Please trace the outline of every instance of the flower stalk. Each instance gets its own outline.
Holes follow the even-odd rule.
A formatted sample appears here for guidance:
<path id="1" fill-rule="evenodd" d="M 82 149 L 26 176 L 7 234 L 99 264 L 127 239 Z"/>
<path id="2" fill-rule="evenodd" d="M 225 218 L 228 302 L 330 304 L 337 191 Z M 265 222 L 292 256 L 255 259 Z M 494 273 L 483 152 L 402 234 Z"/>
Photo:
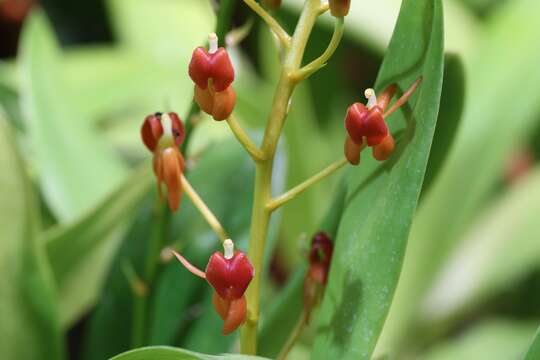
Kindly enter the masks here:
<path id="1" fill-rule="evenodd" d="M 305 49 L 311 33 L 317 19 L 321 12 L 321 0 L 306 0 L 294 34 L 290 40 L 290 46 L 284 47 L 285 53 L 281 74 L 274 96 L 272 107 L 267 123 L 261 149 L 265 155 L 264 159 L 256 164 L 256 171 L 253 208 L 248 255 L 252 262 L 255 269 L 255 276 L 246 293 L 248 309 L 246 324 L 241 328 L 241 353 L 255 355 L 257 350 L 257 331 L 260 309 L 260 285 L 264 251 L 269 222 L 272 211 L 268 206 L 272 199 L 271 189 L 273 165 L 277 146 L 287 114 L 289 102 L 295 88 L 298 83 L 296 74 L 300 71 Z M 284 43 L 289 43 L 288 39 L 280 35 L 278 30 L 277 36 Z M 253 8 L 253 0 L 243 0 Z M 273 24 L 274 19 L 269 22 L 265 11 L 265 16 L 261 15 L 266 21 Z M 276 32 L 275 24 L 270 27 Z"/>

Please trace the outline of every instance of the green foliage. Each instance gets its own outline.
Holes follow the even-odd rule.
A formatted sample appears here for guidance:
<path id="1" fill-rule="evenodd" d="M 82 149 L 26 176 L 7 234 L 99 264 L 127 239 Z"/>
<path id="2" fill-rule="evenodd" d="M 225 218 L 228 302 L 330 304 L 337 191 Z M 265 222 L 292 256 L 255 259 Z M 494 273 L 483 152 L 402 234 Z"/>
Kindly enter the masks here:
<path id="1" fill-rule="evenodd" d="M 66 87 L 61 70 L 59 50 L 50 27 L 44 14 L 35 10 L 25 24 L 22 36 L 20 49 L 21 87 L 21 100 L 25 110 L 24 114 L 32 144 L 31 154 L 26 154 L 37 168 L 44 195 L 50 207 L 58 218 L 64 221 L 76 219 L 81 213 L 89 210 L 110 191 L 120 184 L 126 173 L 124 167 L 114 155 L 109 147 L 90 125 L 87 119 L 73 106 L 71 93 Z"/>
<path id="2" fill-rule="evenodd" d="M 443 39 L 442 6 L 440 1 L 427 0 L 403 3 L 395 31 L 377 80 L 378 90 L 396 81 L 401 89 L 405 89 L 422 75 L 423 81 L 418 93 L 402 113 L 389 119 L 393 131 L 402 131 L 397 152 L 386 164 L 381 165 L 366 159 L 368 154 L 364 154 L 363 165 L 348 174 L 347 204 L 337 234 L 334 258 L 340 260 L 333 263 L 319 321 L 319 330 L 312 355 L 314 359 L 338 358 L 343 359 L 369 359 L 384 324 L 398 279 L 405 250 L 409 229 L 421 188 L 437 119 L 443 74 Z"/>
<path id="3" fill-rule="evenodd" d="M 440 344 L 435 347 L 422 356 L 422 359 L 429 360 L 479 359 L 501 360 L 514 359 L 519 359 L 534 333 L 537 326 L 533 323 L 521 322 L 516 320 L 500 319 L 489 319 L 483 321 L 462 333 L 456 338 Z M 538 357 L 533 357 L 530 359 L 535 359 Z"/>
<path id="4" fill-rule="evenodd" d="M 58 305 L 55 293 L 55 288 L 43 246 L 37 236 L 40 226 L 38 217 L 36 200 L 15 142 L 5 120 L 0 117 L 0 167 L 2 171 L 0 175 L 0 250 L 0 307 L 2 311 L 2 319 L 0 323 L 0 348 L 3 357 L 11 359 L 37 359 L 46 354 L 50 359 L 59 360 L 64 359 L 63 338 L 58 317 Z"/>
<path id="5" fill-rule="evenodd" d="M 136 170 L 129 174 L 128 179 L 122 184 L 100 204 L 91 211 L 68 225 L 60 225 L 45 232 L 40 241 L 45 244 L 54 277 L 58 287 L 62 324 L 67 329 L 86 311 L 94 304 L 99 296 L 104 278 L 110 267 L 112 257 L 118 247 L 122 232 L 126 224 L 134 215 L 134 210 L 141 204 L 143 196 L 147 193 L 153 179 L 146 165 L 143 169 Z"/>
<path id="6" fill-rule="evenodd" d="M 354 0 L 345 22 L 345 38 L 328 65 L 294 90 L 273 170 L 273 197 L 306 179 L 343 154 L 344 112 L 352 102 L 363 101 L 362 90 L 372 85 L 382 60 L 375 86 L 378 92 L 394 81 L 403 92 L 421 74 L 425 80 L 409 102 L 387 120 L 399 146 L 390 161 L 378 164 L 365 149 L 360 166 L 303 193 L 273 216 L 263 260 L 258 355 L 273 359 L 280 353 L 302 313 L 307 241 L 318 230 L 326 230 L 335 241 L 335 254 L 323 303 L 316 308 L 287 359 L 322 359 L 417 358 L 429 360 L 540 358 L 539 321 L 537 281 L 540 265 L 537 218 L 540 211 L 540 172 L 537 162 L 540 104 L 539 3 L 533 0 L 445 0 L 443 33 L 442 0 Z M 51 0 L 30 14 L 23 23 L 17 58 L 0 60 L 0 358 L 12 359 L 186 359 L 264 359 L 224 353 L 238 350 L 238 333 L 222 337 L 222 323 L 211 302 L 212 288 L 174 262 L 160 262 L 156 252 L 171 245 L 202 269 L 213 251 L 221 250 L 217 238 L 188 198 L 184 198 L 179 212 L 171 214 L 158 205 L 149 154 L 140 141 L 140 124 L 146 114 L 159 110 L 175 110 L 193 130 L 185 152 L 188 179 L 240 249 L 247 251 L 256 167 L 232 137 L 226 122 L 217 123 L 204 116 L 186 116 L 192 105 L 193 84 L 186 71 L 193 49 L 205 43 L 209 32 L 218 31 L 223 46 L 227 31 L 253 22 L 253 28 L 241 44 L 228 46 L 235 67 L 236 115 L 256 144 L 260 144 L 272 104 L 283 54 L 268 26 L 245 5 L 250 1 L 219 0 L 107 0 L 105 4 L 112 42 L 61 47 L 56 39 L 70 39 L 69 27 L 77 25 L 69 10 L 69 0 Z M 304 65 L 321 54 L 332 35 L 330 14 L 320 16 L 305 49 Z M 305 0 L 289 0 L 271 14 L 290 31 L 295 27 Z M 534 151 L 523 177 L 511 183 L 505 177 L 512 154 Z M 155 264 L 143 298 L 133 293 L 133 276 L 146 280 L 149 264 Z M 45 10 L 55 21 L 50 25 Z M 71 14 L 63 24 L 63 13 Z M 0 20 L 5 26 L 2 6 Z"/>
<path id="7" fill-rule="evenodd" d="M 521 0 L 506 4 L 489 21 L 486 33 L 479 47 L 466 62 L 467 86 L 467 98 L 465 111 L 456 140 L 436 182 L 426 195 L 413 224 L 407 253 L 400 282 L 385 331 L 383 347 L 392 348 L 403 341 L 424 295 L 431 285 L 435 276 L 451 251 L 460 241 L 467 228 L 473 221 L 500 180 L 505 167 L 505 161 L 514 149 L 514 145 L 524 139 L 537 121 L 540 97 L 537 88 L 540 78 L 540 69 L 534 65 L 540 62 L 540 49 L 530 47 L 530 43 L 540 34 L 540 24 L 535 20 L 540 8 L 540 3 L 533 1 Z M 509 94 L 520 94 L 520 106 L 500 105 L 500 101 L 507 98 Z M 512 35 L 507 29 L 524 35 L 517 37 Z M 531 69 L 526 72 L 515 72 L 519 68 Z M 511 47 L 513 56 L 505 55 Z"/>
<path id="8" fill-rule="evenodd" d="M 537 331 L 533 341 L 526 353 L 524 357 L 524 360 L 532 360 L 537 359 L 540 355 L 540 331 Z"/>
<path id="9" fill-rule="evenodd" d="M 227 354 L 215 356 L 202 354 L 197 353 L 178 348 L 164 347 L 148 347 L 127 352 L 114 357 L 110 360 L 144 360 L 148 359 L 159 360 L 231 360 L 264 360 L 264 358 L 254 356 L 250 356 L 233 354 Z"/>

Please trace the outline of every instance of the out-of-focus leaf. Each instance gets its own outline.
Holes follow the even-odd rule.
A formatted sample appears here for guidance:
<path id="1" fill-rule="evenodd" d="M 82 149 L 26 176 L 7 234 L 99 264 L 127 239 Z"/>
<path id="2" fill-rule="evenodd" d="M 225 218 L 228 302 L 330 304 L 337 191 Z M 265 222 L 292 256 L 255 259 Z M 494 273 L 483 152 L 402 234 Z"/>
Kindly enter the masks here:
<path id="1" fill-rule="evenodd" d="M 142 118 L 154 110 L 163 108 L 169 100 L 166 92 L 170 84 L 177 83 L 177 77 L 171 78 L 170 74 L 162 67 L 123 48 L 115 47 L 90 47 L 68 49 L 62 59 L 64 74 L 68 88 L 72 89 L 74 102 L 78 110 L 85 115 L 85 119 L 93 123 L 107 117 L 112 117 L 111 123 L 118 126 L 116 122 L 126 122 L 125 118 L 132 116 L 138 130 Z M 129 131 L 128 135 L 136 141 L 140 138 Z"/>
<path id="2" fill-rule="evenodd" d="M 427 303 L 423 306 L 424 314 L 430 322 L 447 318 L 464 311 L 520 280 L 529 272 L 540 267 L 540 229 L 538 225 L 538 215 L 540 211 L 540 169 L 537 169 L 500 198 L 492 207 L 486 211 L 481 220 L 473 227 L 440 273 L 433 288 L 427 297 Z"/>
<path id="3" fill-rule="evenodd" d="M 450 360 L 463 359 L 486 360 L 498 360 L 519 359 L 534 333 L 537 324 L 529 323 L 525 323 L 513 320 L 497 319 L 486 320 L 447 342 L 436 346 L 425 354 L 419 357 L 424 360 Z M 538 359 L 538 357 L 532 357 L 531 359 Z"/>
<path id="4" fill-rule="evenodd" d="M 540 102 L 540 66 L 540 47 L 530 47 L 540 35 L 540 24 L 537 20 L 540 9 L 540 2 L 532 0 L 520 0 L 505 3 L 488 23 L 485 36 L 473 58 L 466 62 L 467 92 L 465 112 L 454 145 L 437 179 L 426 194 L 415 218 L 399 285 L 381 341 L 381 350 L 386 351 L 394 349 L 401 343 L 411 345 L 414 341 L 406 341 L 405 336 L 414 334 L 408 331 L 411 321 L 417 318 L 417 309 L 448 254 L 456 245 L 476 216 L 494 187 L 500 180 L 505 167 L 504 159 L 514 150 L 514 146 L 525 138 L 536 123 Z M 519 94 L 519 106 L 501 105 L 501 99 L 507 99 L 509 94 Z"/>
<path id="5" fill-rule="evenodd" d="M 396 152 L 386 163 L 380 164 L 373 160 L 369 152 L 364 152 L 361 165 L 350 172 L 347 205 L 339 226 L 334 257 L 340 261 L 333 262 L 319 320 L 319 329 L 312 355 L 312 359 L 366 359 L 370 358 L 386 318 L 399 276 L 411 223 L 421 189 L 437 119 L 443 76 L 443 26 L 442 3 L 438 0 L 403 2 L 393 37 L 379 74 L 376 87 L 380 89 L 396 81 L 402 90 L 410 86 L 419 76 L 423 76 L 422 85 L 404 108 L 396 116 L 392 116 L 388 121 L 394 133 L 401 133 Z"/>
<path id="6" fill-rule="evenodd" d="M 279 293 L 274 301 L 270 305 L 267 312 L 263 313 L 263 325 L 258 334 L 258 342 L 259 344 L 258 353 L 264 356 L 272 358 L 276 357 L 287 340 L 299 317 L 303 309 L 303 284 L 307 266 L 307 262 L 297 268 L 285 288 Z M 328 210 L 325 219 L 318 230 L 325 231 L 333 238 L 335 237 L 344 207 L 345 203 L 346 188 L 344 183 L 341 183 L 339 190 L 331 206 Z"/>
<path id="7" fill-rule="evenodd" d="M 164 94 L 161 106 L 170 106 L 180 113 L 187 109 L 190 105 L 193 93 L 193 84 L 187 73 L 188 66 L 193 50 L 204 43 L 209 33 L 215 30 L 216 17 L 212 9 L 210 1 L 192 0 L 173 1 L 167 0 L 156 0 L 152 1 L 138 0 L 108 0 L 114 30 L 121 46 L 125 49 L 133 52 L 133 56 L 152 62 L 154 67 L 149 66 L 146 71 L 151 74 L 156 70 L 164 72 L 165 77 L 155 77 L 158 81 L 148 84 L 148 89 L 157 89 L 158 93 Z"/>
<path id="8" fill-rule="evenodd" d="M 536 333 L 534 337 L 533 341 L 529 347 L 524 357 L 524 360 L 535 360 L 539 358 L 540 358 L 540 328 Z"/>
<path id="9" fill-rule="evenodd" d="M 157 360 L 264 360 L 264 358 L 253 356 L 234 354 L 210 355 L 202 354 L 178 348 L 162 346 L 157 346 L 155 347 L 151 347 L 136 349 L 116 356 L 110 359 L 113 360 L 150 360 L 148 359 Z"/>
<path id="10" fill-rule="evenodd" d="M 66 89 L 64 81 L 61 75 L 60 54 L 51 29 L 43 13 L 35 10 L 30 16 L 23 29 L 20 52 L 21 84 L 21 99 L 27 128 L 31 142 L 31 158 L 38 170 L 39 178 L 47 202 L 57 217 L 63 221 L 75 219 L 81 214 L 91 209 L 121 182 L 125 174 L 124 168 L 73 105 L 70 92 Z"/>
<path id="11" fill-rule="evenodd" d="M 24 127 L 22 117 L 21 110 L 20 110 L 18 93 L 10 87 L 0 83 L 0 104 L 4 109 L 6 113 L 8 119 L 14 127 L 18 130 L 23 130 Z"/>
<path id="12" fill-rule="evenodd" d="M 462 116 L 464 106 L 465 92 L 465 79 L 464 66 L 460 57 L 456 54 L 446 55 L 445 64 L 443 86 L 441 98 L 440 109 L 431 150 L 425 176 L 422 192 L 424 194 L 438 174 L 452 147 Z"/>
<path id="13" fill-rule="evenodd" d="M 43 248 L 37 237 L 39 226 L 36 204 L 32 188 L 25 174 L 24 166 L 18 152 L 5 120 L 0 118 L 0 189 L 0 263 L 0 306 L 1 310 L 0 333 L 0 352 L 3 358 L 27 360 L 40 358 L 45 354 L 52 359 L 64 359 L 63 336 L 60 328 L 54 284 Z"/>
<path id="14" fill-rule="evenodd" d="M 115 254 L 108 276 L 104 285 L 98 302 L 89 319 L 83 347 L 82 356 L 83 360 L 102 360 L 129 349 L 132 337 L 132 314 L 134 294 L 129 282 L 122 270 L 125 266 L 132 266 L 137 274 L 141 274 L 144 268 L 145 256 L 148 250 L 147 244 L 157 219 L 153 215 L 155 199 L 147 199 L 134 217 L 134 221 L 129 231 L 122 240 L 121 246 Z"/>
<path id="15" fill-rule="evenodd" d="M 134 212 L 149 189 L 153 179 L 150 169 L 146 166 L 142 169 L 133 171 L 124 183 L 91 211 L 68 225 L 60 225 L 44 233 L 42 241 L 46 244 L 47 253 L 51 263 L 52 271 L 58 287 L 61 313 L 61 322 L 66 329 L 96 302 L 112 259 L 121 239 L 121 234 L 127 221 L 133 216 Z"/>

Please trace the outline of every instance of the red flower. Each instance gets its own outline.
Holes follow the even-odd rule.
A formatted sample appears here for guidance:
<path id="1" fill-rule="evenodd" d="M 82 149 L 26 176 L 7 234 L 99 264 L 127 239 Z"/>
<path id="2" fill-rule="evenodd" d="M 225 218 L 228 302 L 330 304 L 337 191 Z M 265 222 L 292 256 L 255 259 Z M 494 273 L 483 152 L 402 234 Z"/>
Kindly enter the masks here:
<path id="1" fill-rule="evenodd" d="M 360 161 L 360 152 L 367 146 L 373 148 L 373 154 L 374 158 L 380 161 L 388 160 L 395 148 L 395 141 L 387 126 L 385 119 L 407 102 L 420 83 L 422 79 L 421 76 L 396 102 L 388 111 L 384 112 L 391 100 L 397 90 L 397 85 L 393 84 L 387 87 L 378 99 L 373 89 L 367 89 L 365 93 L 368 103 L 364 105 L 360 103 L 355 103 L 349 107 L 345 119 L 345 127 L 348 133 L 344 148 L 345 155 L 349 162 L 354 165 L 358 165 Z"/>
<path id="2" fill-rule="evenodd" d="M 281 5 L 282 0 L 262 0 L 263 5 L 269 9 L 273 10 L 278 9 Z"/>
<path id="3" fill-rule="evenodd" d="M 205 273 L 198 269 L 191 264 L 180 254 L 174 251 L 173 252 L 179 261 L 191 272 L 195 275 L 205 279 L 215 290 L 212 301 L 216 310 L 224 322 L 223 334 L 228 335 L 236 329 L 245 321 L 247 312 L 247 303 L 244 294 L 254 276 L 254 269 L 251 263 L 245 254 L 240 251 L 234 251 L 234 245 L 231 239 L 227 239 L 224 243 L 224 255 L 217 251 L 211 256 L 207 265 Z"/>
<path id="4" fill-rule="evenodd" d="M 332 16 L 337 17 L 342 17 L 346 16 L 349 12 L 350 6 L 350 0 L 329 0 L 329 5 Z"/>
<path id="5" fill-rule="evenodd" d="M 181 178 L 184 168 L 184 159 L 178 148 L 184 141 L 185 131 L 182 122 L 176 113 L 170 112 L 168 113 L 156 113 L 146 117 L 141 129 L 141 134 L 142 140 L 146 147 L 154 154 L 153 165 L 154 172 L 157 179 L 158 191 L 162 198 L 162 193 L 161 184 L 164 182 L 167 188 L 168 201 L 170 209 L 175 212 L 178 209 L 182 194 L 181 183 Z"/>
<path id="6" fill-rule="evenodd" d="M 209 36 L 209 51 L 201 47 L 194 50 L 188 71 L 191 78 L 195 82 L 194 98 L 201 110 L 211 115 L 214 119 L 219 121 L 227 119 L 232 112 L 236 103 L 236 94 L 231 85 L 234 79 L 234 69 L 226 49 L 222 48 L 218 48 L 218 39 L 215 33 Z"/>

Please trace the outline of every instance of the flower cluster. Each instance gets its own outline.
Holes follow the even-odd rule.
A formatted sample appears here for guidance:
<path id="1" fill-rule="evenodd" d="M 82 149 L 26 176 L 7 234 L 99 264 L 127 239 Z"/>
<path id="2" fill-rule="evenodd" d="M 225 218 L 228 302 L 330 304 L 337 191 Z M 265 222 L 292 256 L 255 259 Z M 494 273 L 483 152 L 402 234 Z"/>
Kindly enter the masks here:
<path id="1" fill-rule="evenodd" d="M 345 142 L 344 152 L 347 159 L 352 165 L 358 165 L 360 162 L 360 153 L 366 147 L 371 147 L 375 159 L 381 161 L 387 160 L 391 155 L 395 148 L 395 141 L 387 126 L 385 119 L 405 103 L 414 92 L 423 78 L 419 78 L 387 112 L 384 112 L 397 90 L 397 85 L 393 84 L 387 87 L 381 95 L 377 97 L 373 89 L 367 89 L 364 94 L 368 100 L 367 104 L 355 103 L 348 108 L 345 120 L 345 127 L 348 133 L 348 136 Z"/>
<path id="2" fill-rule="evenodd" d="M 174 211 L 178 210 L 182 193 L 181 186 L 181 177 L 184 170 L 184 159 L 178 148 L 183 142 L 185 137 L 185 132 L 183 124 L 178 115 L 174 112 L 164 113 L 159 112 L 146 117 L 141 129 L 141 134 L 142 140 L 145 145 L 153 154 L 153 168 L 157 181 L 159 195 L 162 199 L 162 183 L 165 183 L 167 189 L 168 203 L 171 210 Z"/>
<path id="3" fill-rule="evenodd" d="M 234 251 L 234 245 L 232 240 L 228 239 L 223 242 L 224 249 L 224 253 L 216 252 L 211 256 L 207 265 L 205 273 L 198 269 L 191 264 L 180 254 L 173 251 L 178 260 L 191 272 L 197 276 L 205 279 L 215 289 L 212 300 L 213 304 L 217 312 L 224 322 L 223 331 L 223 335 L 228 335 L 236 329 L 245 321 L 247 312 L 247 306 L 246 299 L 244 294 L 254 276 L 254 269 L 251 263 L 245 254 L 240 251 Z"/>
<path id="4" fill-rule="evenodd" d="M 222 48 L 218 48 L 218 39 L 215 33 L 209 35 L 209 50 L 199 47 L 194 50 L 191 61 L 189 65 L 189 75 L 195 84 L 194 95 L 194 99 L 202 110 L 210 115 L 216 120 L 220 121 L 228 118 L 232 112 L 236 103 L 236 94 L 232 86 L 234 79 L 234 69 L 226 49 Z"/>

